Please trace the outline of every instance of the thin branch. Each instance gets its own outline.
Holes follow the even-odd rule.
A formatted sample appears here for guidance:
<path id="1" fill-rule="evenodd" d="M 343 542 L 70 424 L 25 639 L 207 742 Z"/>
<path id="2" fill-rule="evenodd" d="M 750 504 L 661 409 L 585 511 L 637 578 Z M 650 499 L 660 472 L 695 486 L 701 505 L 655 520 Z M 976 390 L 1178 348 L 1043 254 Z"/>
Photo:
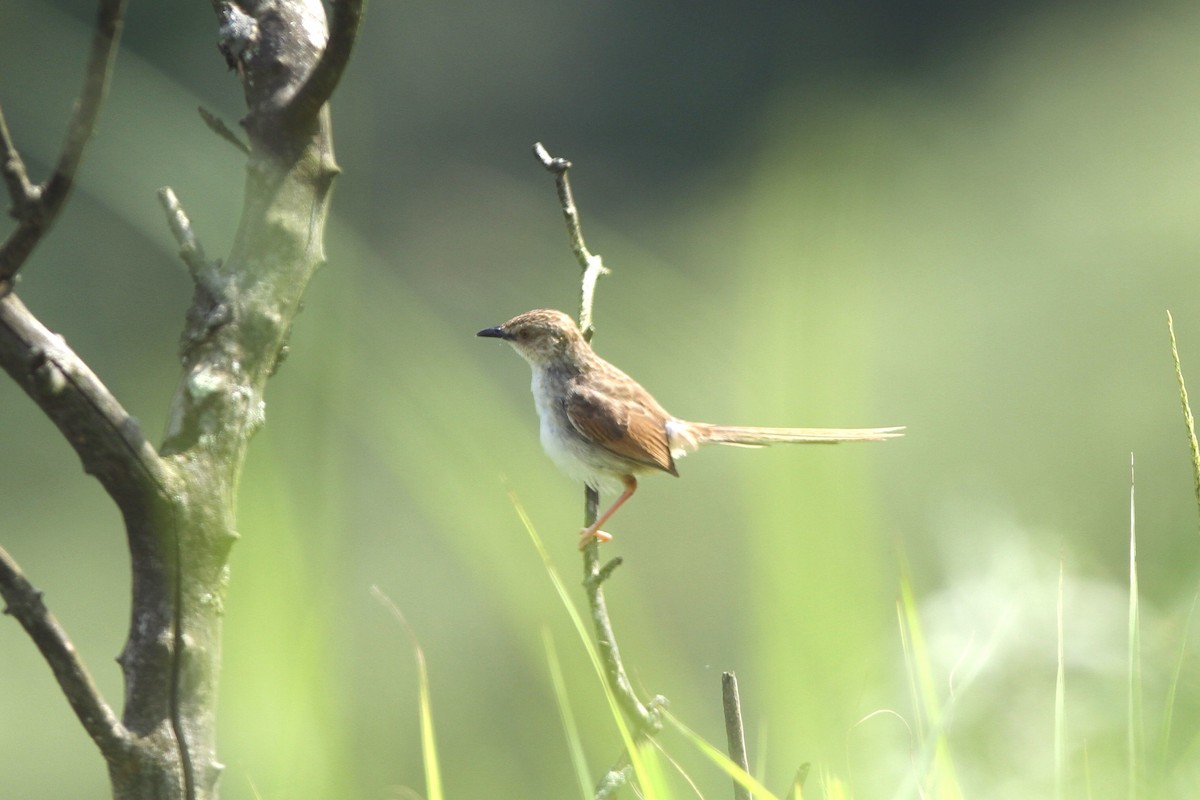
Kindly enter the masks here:
<path id="1" fill-rule="evenodd" d="M 552 157 L 540 142 L 533 146 L 534 153 L 546 169 L 555 175 L 559 200 L 566 223 L 573 251 L 583 271 L 581 286 L 581 306 L 579 326 L 585 340 L 590 341 L 594 333 L 593 315 L 592 310 L 596 284 L 600 276 L 610 273 L 603 265 L 601 257 L 590 252 L 583 239 L 578 209 L 574 201 L 567 173 L 573 164 L 565 158 Z"/>
<path id="2" fill-rule="evenodd" d="M 634 690 L 623 665 L 608 613 L 602 586 L 620 564 L 620 559 L 615 559 L 602 566 L 599 557 L 598 541 L 594 538 L 583 550 L 584 583 L 600 655 L 605 666 L 607 680 L 627 716 L 643 734 L 653 734 L 662 729 L 662 723 L 659 709 L 667 701 L 657 696 L 648 704 L 643 704 Z M 595 284 L 600 275 L 608 273 L 599 256 L 590 253 L 583 238 L 578 213 L 567 176 L 571 162 L 564 158 L 552 158 L 541 143 L 536 143 L 532 150 L 546 169 L 555 175 L 558 194 L 573 249 L 583 268 L 580 316 L 580 330 L 589 341 L 594 333 L 592 318 Z M 585 486 L 584 526 L 590 526 L 597 518 L 599 499 L 598 491 Z"/>
<path id="3" fill-rule="evenodd" d="M 328 101 L 339 82 L 353 50 L 365 8 L 365 0 L 333 0 L 328 40 L 318 61 L 301 86 L 288 102 L 284 112 L 287 123 L 293 124 L 313 118 Z"/>
<path id="4" fill-rule="evenodd" d="M 243 141 L 217 116 L 200 105 L 197 110 L 207 127 L 223 139 L 231 144 L 244 155 L 250 155 L 250 147 Z"/>
<path id="5" fill-rule="evenodd" d="M 22 206 L 37 198 L 39 189 L 30 182 L 25 166 L 9 130 L 2 109 L 0 109 L 0 170 L 12 202 L 12 213 L 20 217 Z"/>
<path id="6" fill-rule="evenodd" d="M 211 285 L 215 279 L 215 270 L 213 264 L 206 259 L 202 245 L 193 230 L 190 221 L 173 190 L 169 187 L 162 187 L 157 193 L 159 201 L 163 208 L 171 231 L 179 246 L 179 256 L 187 267 L 194 282 L 198 285 L 213 289 Z"/>
<path id="7" fill-rule="evenodd" d="M 0 594 L 6 605 L 4 613 L 15 618 L 29 635 L 49 665 L 63 693 L 88 734 L 108 759 L 133 746 L 130 735 L 104 699 L 66 633 L 46 607 L 41 594 L 27 579 L 16 562 L 4 549 L 0 547 Z"/>
<path id="8" fill-rule="evenodd" d="M 729 757 L 749 775 L 749 765 L 745 742 L 744 729 L 736 675 L 732 672 L 723 672 L 722 677 L 722 695 Z M 748 789 L 735 779 L 733 783 L 735 800 L 751 800 L 752 796 Z"/>
<path id="9" fill-rule="evenodd" d="M 92 134 L 105 96 L 119 43 L 125 0 L 100 0 L 96 25 L 82 89 L 67 130 L 67 135 L 53 174 L 45 183 L 35 187 L 30 183 L 6 125 L 1 133 L 5 178 L 11 195 L 18 188 L 21 194 L 13 197 L 13 211 L 20 223 L 0 248 L 0 296 L 11 290 L 14 277 L 56 218 L 69 195 L 84 149 Z"/>
<path id="10" fill-rule="evenodd" d="M 635 692 L 624 667 L 609 616 L 602 586 L 604 581 L 620 562 L 611 562 L 602 568 L 599 559 L 599 541 L 594 539 L 584 548 L 584 584 L 598 647 L 609 684 L 628 718 L 637 726 L 640 732 L 648 734 L 657 733 L 663 726 L 658 708 L 666 701 L 657 696 L 650 704 L 643 704 Z M 589 488 L 585 516 L 585 526 L 590 525 L 596 518 L 595 505 L 589 501 L 595 492 Z"/>
<path id="11" fill-rule="evenodd" d="M 172 482 L 168 470 L 142 432 L 136 420 L 130 416 L 94 373 L 61 337 L 47 330 L 14 294 L 0 298 L 0 365 L 56 425 L 79 456 L 87 473 L 95 475 L 123 511 L 145 516 L 152 495 L 167 496 Z"/>

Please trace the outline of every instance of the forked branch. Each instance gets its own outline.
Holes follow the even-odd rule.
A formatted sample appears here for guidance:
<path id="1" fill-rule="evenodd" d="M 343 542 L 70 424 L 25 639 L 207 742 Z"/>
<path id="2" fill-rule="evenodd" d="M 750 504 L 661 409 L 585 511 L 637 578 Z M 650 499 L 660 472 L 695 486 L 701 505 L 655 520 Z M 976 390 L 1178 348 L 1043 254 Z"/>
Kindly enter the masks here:
<path id="1" fill-rule="evenodd" d="M 101 0 L 83 85 L 54 172 L 44 183 L 34 185 L 29 179 L 25 166 L 1 112 L 0 117 L 0 169 L 12 203 L 11 212 L 18 221 L 18 226 L 0 247 L 0 297 L 11 291 L 16 274 L 54 221 L 68 197 L 85 147 L 92 135 L 107 89 L 120 38 L 125 0 Z"/>
<path id="2" fill-rule="evenodd" d="M 60 430 L 123 513 L 131 558 L 132 605 L 129 637 L 118 660 L 125 677 L 124 705 L 120 721 L 100 695 L 72 644 L 13 559 L 0 550 L 0 597 L 44 655 L 75 712 L 107 760 L 115 798 L 198 800 L 214 799 L 221 767 L 216 757 L 216 692 L 220 668 L 220 638 L 229 549 L 237 536 L 233 503 L 250 435 L 263 423 L 263 389 L 278 362 L 308 279 L 324 261 L 323 236 L 332 179 L 337 173 L 325 104 L 347 60 L 362 11 L 362 0 L 334 0 L 335 32 L 326 37 L 322 0 L 213 0 L 222 19 L 221 44 L 239 73 L 249 106 L 250 161 L 243 215 L 232 249 L 220 266 L 208 261 L 177 198 L 168 189 L 160 195 L 171 228 L 197 287 L 185 328 L 182 375 L 170 409 L 167 439 L 156 451 L 135 421 L 73 350 L 38 321 L 11 290 L 15 276 L 63 206 L 104 96 L 116 49 L 124 0 L 98 0 L 100 11 L 84 86 L 53 174 L 44 184 L 31 181 L 9 129 L 0 114 L 0 175 L 11 199 L 17 228 L 0 247 L 0 364 Z M 300 116 L 288 118 L 287 99 L 299 99 Z"/>
<path id="3" fill-rule="evenodd" d="M 86 472 L 95 476 L 125 514 L 144 514 L 151 495 L 169 493 L 170 477 L 160 458 L 141 432 L 140 427 L 81 358 L 58 336 L 45 327 L 25 306 L 14 293 L 0 299 L 0 365 L 59 429 L 81 459 Z"/>

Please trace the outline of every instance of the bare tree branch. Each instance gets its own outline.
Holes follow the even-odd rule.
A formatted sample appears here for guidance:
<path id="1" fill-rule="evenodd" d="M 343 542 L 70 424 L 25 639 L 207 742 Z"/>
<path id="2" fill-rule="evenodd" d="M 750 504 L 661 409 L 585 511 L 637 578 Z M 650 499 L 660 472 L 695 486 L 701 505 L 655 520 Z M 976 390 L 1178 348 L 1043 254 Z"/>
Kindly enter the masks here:
<path id="1" fill-rule="evenodd" d="M 216 691 L 220 669 L 221 629 L 230 548 L 237 537 L 235 498 L 249 439 L 264 420 L 263 390 L 284 348 L 309 279 L 324 262 L 323 236 L 336 164 L 327 109 L 319 104 L 309 118 L 285 125 L 283 99 L 295 97 L 323 57 L 327 38 L 322 0 L 216 0 L 223 51 L 238 72 L 248 104 L 249 164 L 242 218 L 230 253 L 221 266 L 208 260 L 176 196 L 167 188 L 159 196 L 196 288 L 183 336 L 182 375 L 170 409 L 167 434 L 159 452 L 147 441 L 137 423 L 66 343 L 43 326 L 10 290 L 13 278 L 64 203 L 108 84 L 124 0 L 102 0 L 86 81 L 56 171 L 44 185 L 32 184 L 2 115 L 0 121 L 0 174 L 12 199 L 19 226 L 0 251 L 0 314 L 0 365 L 51 419 L 118 505 L 124 518 L 131 558 L 132 596 L 129 636 L 118 660 L 125 676 L 124 709 L 119 723 L 100 697 L 68 640 L 11 558 L 0 550 L 0 594 L 43 651 L 79 717 L 106 757 L 115 799 L 132 800 L 212 800 L 222 767 L 216 757 Z M 348 56 L 362 11 L 360 0 L 342 0 L 336 7 L 335 50 L 304 103 L 327 99 Z"/>
<path id="2" fill-rule="evenodd" d="M 88 734 L 107 758 L 113 759 L 131 747 L 129 734 L 104 699 L 66 633 L 45 606 L 41 593 L 30 584 L 16 562 L 4 549 L 0 547 L 0 595 L 6 603 L 4 613 L 13 616 L 27 632 L 49 665 L 63 693 Z"/>
<path id="3" fill-rule="evenodd" d="M 80 457 L 86 472 L 95 476 L 126 514 L 145 512 L 148 493 L 169 493 L 170 475 L 154 449 L 144 436 L 136 420 L 130 416 L 95 374 L 63 340 L 43 326 L 14 294 L 0 298 L 0 365 L 55 424 Z"/>
<path id="4" fill-rule="evenodd" d="M 13 202 L 13 213 L 20 223 L 0 248 L 0 296 L 10 292 L 14 277 L 56 218 L 68 197 L 85 147 L 93 132 L 107 89 L 120 38 L 125 0 L 101 0 L 83 87 L 67 130 L 67 135 L 53 174 L 45 183 L 35 186 L 30 182 L 7 127 L 0 117 L 0 155 L 6 184 Z"/>

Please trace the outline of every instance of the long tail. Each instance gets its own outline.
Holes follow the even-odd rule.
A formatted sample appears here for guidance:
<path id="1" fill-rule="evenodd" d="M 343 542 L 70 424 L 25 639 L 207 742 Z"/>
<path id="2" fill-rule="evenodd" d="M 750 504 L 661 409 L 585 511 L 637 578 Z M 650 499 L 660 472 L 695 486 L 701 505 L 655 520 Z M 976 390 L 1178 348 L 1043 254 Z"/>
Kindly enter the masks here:
<path id="1" fill-rule="evenodd" d="M 688 452 L 695 450 L 699 445 L 711 442 L 715 443 L 755 447 L 781 443 L 834 443 L 850 441 L 879 441 L 902 436 L 903 427 L 860 428 L 842 429 L 808 428 L 783 428 L 717 425 L 673 420 L 668 425 L 668 432 L 673 450 Z"/>
<path id="2" fill-rule="evenodd" d="M 738 445 L 759 446 L 781 443 L 835 443 L 847 441 L 880 441 L 901 436 L 902 427 L 850 429 L 794 428 L 753 427 L 693 424 L 698 430 L 700 443 L 709 442 Z"/>

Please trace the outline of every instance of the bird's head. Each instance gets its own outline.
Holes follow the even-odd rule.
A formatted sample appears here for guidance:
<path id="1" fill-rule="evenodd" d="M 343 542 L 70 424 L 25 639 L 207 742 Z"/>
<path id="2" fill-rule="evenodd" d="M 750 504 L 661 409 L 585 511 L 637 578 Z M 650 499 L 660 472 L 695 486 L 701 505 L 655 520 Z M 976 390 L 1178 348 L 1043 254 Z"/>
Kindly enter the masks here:
<path id="1" fill-rule="evenodd" d="M 520 355 L 535 368 L 556 365 L 576 365 L 590 349 L 573 319 L 563 312 L 546 309 L 538 309 L 521 314 L 498 326 L 484 329 L 476 334 L 480 337 L 497 338 L 510 343 Z"/>

